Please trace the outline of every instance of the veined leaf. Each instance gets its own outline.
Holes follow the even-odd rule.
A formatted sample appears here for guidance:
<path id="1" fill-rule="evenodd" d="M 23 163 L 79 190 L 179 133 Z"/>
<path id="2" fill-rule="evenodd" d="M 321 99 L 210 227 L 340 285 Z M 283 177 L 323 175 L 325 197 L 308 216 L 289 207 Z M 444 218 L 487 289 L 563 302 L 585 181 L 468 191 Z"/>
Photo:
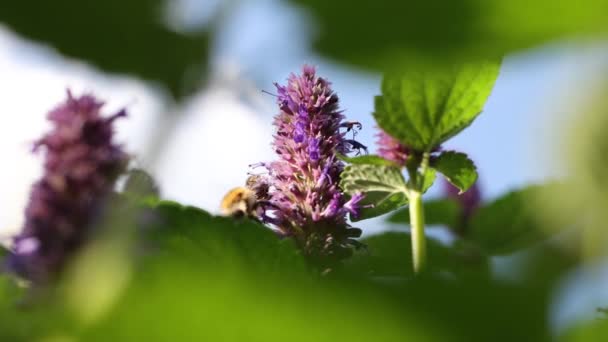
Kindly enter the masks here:
<path id="1" fill-rule="evenodd" d="M 400 208 L 408 203 L 406 184 L 402 174 L 400 168 L 393 166 L 374 165 L 364 164 L 353 164 L 346 167 L 341 176 L 340 186 L 347 194 L 352 195 L 356 193 L 364 193 L 365 197 L 360 203 L 363 207 L 360 213 L 359 217 L 350 217 L 354 221 L 363 220 L 381 215 Z"/>
<path id="2" fill-rule="evenodd" d="M 397 164 L 381 157 L 376 155 L 362 155 L 364 156 L 350 157 L 344 156 L 340 156 L 340 159 L 351 164 L 364 164 L 373 165 L 394 166 L 398 166 Z"/>
<path id="3" fill-rule="evenodd" d="M 382 95 L 376 97 L 374 117 L 381 128 L 407 146 L 419 151 L 429 152 L 470 125 L 480 113 L 499 73 L 500 62 L 484 62 L 483 63 L 446 67 L 428 67 L 417 66 L 405 72 L 386 75 L 382 83 Z"/>
<path id="4" fill-rule="evenodd" d="M 449 182 L 460 190 L 460 194 L 466 191 L 477 181 L 478 175 L 473 161 L 468 158 L 466 154 L 452 151 L 446 151 L 441 153 L 438 157 L 432 157 L 429 165 L 444 175 Z"/>

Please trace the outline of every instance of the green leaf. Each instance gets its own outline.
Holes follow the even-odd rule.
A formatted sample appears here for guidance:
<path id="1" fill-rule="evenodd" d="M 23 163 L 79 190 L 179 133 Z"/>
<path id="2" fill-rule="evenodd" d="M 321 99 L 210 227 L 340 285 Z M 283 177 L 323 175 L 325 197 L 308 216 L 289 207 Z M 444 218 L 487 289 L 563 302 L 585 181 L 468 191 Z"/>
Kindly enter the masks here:
<path id="1" fill-rule="evenodd" d="M 438 199 L 436 200 L 424 201 L 425 219 L 425 224 L 430 225 L 444 225 L 448 227 L 455 227 L 458 223 L 460 218 L 461 210 L 458 203 L 454 200 L 448 199 Z M 388 218 L 388 222 L 398 224 L 409 224 L 410 220 L 408 208 L 402 209 L 392 214 Z"/>
<path id="2" fill-rule="evenodd" d="M 160 189 L 157 182 L 152 175 L 142 169 L 134 168 L 128 171 L 127 176 L 123 190 L 123 193 L 134 198 L 158 198 L 160 195 Z"/>
<path id="3" fill-rule="evenodd" d="M 367 251 L 356 255 L 352 261 L 348 261 L 350 267 L 357 268 L 373 275 L 385 277 L 390 276 L 413 276 L 411 241 L 411 237 L 409 233 L 399 232 L 386 232 L 381 234 L 371 236 L 361 240 L 367 247 Z M 435 271 L 444 270 L 451 268 L 451 252 L 449 248 L 432 238 L 427 238 L 428 264 L 431 269 Z"/>
<path id="4" fill-rule="evenodd" d="M 459 189 L 461 194 L 468 190 L 476 181 L 478 177 L 475 164 L 470 160 L 466 154 L 452 151 L 446 151 L 441 153 L 438 157 L 432 157 L 430 163 L 431 167 L 432 167 L 444 175 L 447 180 L 453 185 Z"/>
<path id="5" fill-rule="evenodd" d="M 374 117 L 381 128 L 407 146 L 422 152 L 429 152 L 470 125 L 482 110 L 498 75 L 500 62 L 484 62 L 483 63 L 446 67 L 413 66 L 408 72 L 387 74 L 382 81 L 382 95 L 376 97 Z"/>
<path id="6" fill-rule="evenodd" d="M 525 49 L 563 38 L 577 38 L 605 34 L 607 30 L 605 13 L 608 13 L 608 2 L 601 0 L 582 0 L 575 2 L 568 0 L 539 1 L 517 0 L 496 0 L 492 1 L 458 0 L 445 1 L 441 0 L 414 1 L 402 0 L 382 0 L 353 4 L 347 1 L 303 0 L 290 0 L 312 15 L 319 34 L 315 35 L 314 47 L 322 54 L 338 61 L 372 70 L 384 72 L 402 67 L 404 60 L 418 58 L 440 60 L 452 59 L 489 58 L 506 54 L 514 50 Z M 335 15 L 344 12 L 348 9 L 348 15 Z"/>
<path id="7" fill-rule="evenodd" d="M 347 166 L 341 175 L 341 179 L 340 186 L 347 194 L 352 195 L 359 193 L 364 193 L 366 197 L 359 203 L 363 206 L 371 206 L 362 209 L 358 217 L 351 217 L 352 221 L 357 221 L 374 217 L 384 214 L 397 209 L 407 204 L 406 184 L 400 169 L 397 167 L 391 166 L 360 164 L 353 164 Z"/>
<path id="8" fill-rule="evenodd" d="M 436 178 L 436 172 L 434 169 L 428 168 L 430 169 L 427 169 L 425 174 L 422 188 L 422 192 L 423 194 L 427 192 L 431 187 L 433 185 Z"/>
<path id="9" fill-rule="evenodd" d="M 159 245 L 166 253 L 175 253 L 191 259 L 197 263 L 214 264 L 225 262 L 232 263 L 236 260 L 255 269 L 264 269 L 280 271 L 289 268 L 304 268 L 304 262 L 292 239 L 279 239 L 270 229 L 259 223 L 252 220 L 213 216 L 203 210 L 194 207 L 184 206 L 174 202 L 162 201 L 151 206 L 152 212 L 147 213 L 148 217 L 156 218 L 147 228 L 151 233 L 152 241 Z"/>
<path id="10" fill-rule="evenodd" d="M 146 80 L 160 83 L 167 87 L 175 97 L 186 95 L 195 90 L 199 79 L 203 74 L 208 52 L 208 38 L 206 33 L 199 32 L 188 35 L 178 33 L 163 23 L 163 14 L 166 4 L 161 0 L 113 0 L 93 1 L 61 0 L 35 2 L 35 11 L 30 1 L 4 0 L 0 2 L 0 21 L 26 38 L 49 44 L 66 56 L 83 60 L 91 63 L 106 71 L 134 75 Z"/>
<path id="11" fill-rule="evenodd" d="M 393 166 L 398 166 L 397 164 L 381 157 L 376 155 L 366 155 L 354 157 L 351 157 L 340 155 L 340 159 L 351 164 L 365 164 L 370 165 Z"/>
<path id="12" fill-rule="evenodd" d="M 575 225 L 577 218 L 573 217 L 564 220 L 554 227 L 546 227 L 538 211 L 539 203 L 545 199 L 548 194 L 552 193 L 562 185 L 554 184 L 536 185 L 508 193 L 478 209 L 471 218 L 467 238 L 477 244 L 487 255 L 506 255 L 534 245 L 562 231 Z"/>

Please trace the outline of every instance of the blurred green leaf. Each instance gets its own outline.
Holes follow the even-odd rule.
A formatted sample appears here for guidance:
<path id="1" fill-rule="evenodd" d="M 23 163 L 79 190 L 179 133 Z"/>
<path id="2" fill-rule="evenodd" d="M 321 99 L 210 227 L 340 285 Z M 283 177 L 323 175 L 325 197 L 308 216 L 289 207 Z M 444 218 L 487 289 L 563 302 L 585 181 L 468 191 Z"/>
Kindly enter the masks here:
<path id="1" fill-rule="evenodd" d="M 444 337 L 441 329 L 429 333 L 416 315 L 393 305 L 378 293 L 357 284 L 336 281 L 335 287 L 329 281 L 315 280 L 287 271 L 282 275 L 269 275 L 265 273 L 251 272 L 238 263 L 222 268 L 206 265 L 202 267 L 182 262 L 174 257 L 169 257 L 156 264 L 148 265 L 134 282 L 122 301 L 107 319 L 84 331 L 80 338 L 87 341 L 129 341 L 133 339 L 151 341 L 361 341 L 396 341 L 404 338 L 419 341 L 437 341 Z"/>
<path id="2" fill-rule="evenodd" d="M 374 217 L 384 214 L 397 209 L 408 203 L 406 184 L 402 174 L 400 168 L 393 166 L 374 165 L 364 164 L 353 164 L 347 166 L 341 174 L 341 178 L 340 187 L 348 194 L 352 196 L 357 193 L 363 193 L 365 196 L 360 203 L 362 207 L 359 216 L 355 218 L 351 216 L 351 220 L 357 221 Z"/>
<path id="3" fill-rule="evenodd" d="M 578 218 L 572 218 L 562 221 L 558 226 L 546 227 L 543 220 L 538 215 L 538 204 L 549 193 L 553 193 L 554 189 L 561 186 L 557 184 L 549 184 L 547 185 L 536 185 L 508 193 L 490 203 L 483 206 L 476 211 L 471 218 L 467 237 L 489 255 L 506 255 L 531 246 L 546 239 L 563 230 L 574 226 Z"/>
<path id="4" fill-rule="evenodd" d="M 154 206 L 155 224 L 147 228 L 153 232 L 153 240 L 158 244 L 157 249 L 165 253 L 175 253 L 193 257 L 197 263 L 205 264 L 210 263 L 217 264 L 234 262 L 235 258 L 240 259 L 239 263 L 248 264 L 253 268 L 261 268 L 266 270 L 277 271 L 288 269 L 305 269 L 304 260 L 292 239 L 280 239 L 273 231 L 259 223 L 246 219 L 235 219 L 228 217 L 217 217 L 195 207 L 183 206 L 173 202 L 163 201 Z"/>
<path id="5" fill-rule="evenodd" d="M 90 62 L 106 71 L 134 75 L 146 80 L 163 83 L 175 97 L 186 95 L 195 88 L 198 79 L 202 76 L 206 62 L 208 51 L 208 35 L 204 33 L 185 35 L 171 30 L 162 22 L 165 0 L 133 0 L 125 1 L 115 0 L 93 1 L 61 0 L 48 1 L 16 0 L 2 0 L 0 4 L 0 20 L 18 33 L 27 38 L 50 44 L 64 55 Z"/>
<path id="6" fill-rule="evenodd" d="M 460 220 L 461 210 L 458 203 L 454 200 L 448 199 L 438 199 L 434 200 L 424 201 L 425 219 L 425 224 L 430 225 L 444 225 L 450 227 L 455 227 Z M 398 224 L 409 224 L 410 220 L 409 214 L 409 210 L 407 209 L 401 209 L 392 214 L 388 218 L 388 222 Z"/>
<path id="7" fill-rule="evenodd" d="M 392 277 L 396 276 L 407 277 L 413 276 L 411 241 L 411 237 L 409 233 L 399 232 L 386 232 L 381 234 L 375 235 L 360 240 L 367 246 L 367 250 L 359 253 L 354 256 L 352 260 L 347 261 L 350 265 L 348 266 L 364 270 L 371 275 L 383 277 Z M 453 255 L 449 248 L 443 245 L 438 241 L 431 238 L 427 238 L 428 265 L 431 271 L 438 271 L 451 269 Z"/>
<path id="8" fill-rule="evenodd" d="M 601 35 L 607 33 L 608 3 L 604 0 L 583 0 L 574 2 L 569 0 L 541 0 L 537 1 L 517 0 L 454 0 L 450 1 L 434 0 L 421 1 L 403 0 L 383 0 L 353 4 L 347 1 L 301 0 L 290 0 L 312 15 L 315 29 L 320 33 L 315 36 L 314 47 L 321 53 L 342 62 L 384 72 L 395 69 L 402 69 L 404 61 L 414 58 L 441 60 L 454 59 L 489 58 L 503 55 L 512 51 L 532 47 L 559 39 Z"/>
<path id="9" fill-rule="evenodd" d="M 567 189 L 546 198 L 539 210 L 548 222 L 560 222 L 571 217 L 577 217 L 581 219 L 580 231 L 584 232 L 581 243 L 586 261 L 603 260 L 608 250 L 608 231 L 605 226 L 608 219 L 608 179 L 606 175 L 608 171 L 608 137 L 606 133 L 608 126 L 608 80 L 605 76 L 607 71 L 603 69 L 598 74 L 598 82 L 586 86 L 582 91 L 589 100 L 584 103 L 575 102 L 571 103 L 564 102 L 565 107 L 571 112 L 567 122 L 562 125 L 563 134 L 559 139 L 567 144 L 555 144 L 553 153 L 561 158 L 562 168 L 559 172 L 570 176 Z"/>
<path id="10" fill-rule="evenodd" d="M 602 317 L 598 313 L 598 318 L 591 320 L 578 321 L 574 326 L 568 328 L 560 337 L 559 341 L 568 342 L 583 342 L 604 341 L 608 340 L 608 318 Z"/>
<path id="11" fill-rule="evenodd" d="M 382 95 L 376 97 L 374 117 L 381 128 L 407 146 L 419 151 L 429 152 L 470 125 L 480 113 L 499 73 L 500 63 L 494 62 L 484 62 L 477 64 L 470 64 L 446 67 L 415 67 L 403 73 L 393 73 L 385 75 L 382 84 Z"/>
<path id="12" fill-rule="evenodd" d="M 354 157 L 340 156 L 340 159 L 351 164 L 364 164 L 370 165 L 393 166 L 398 166 L 397 164 L 381 157 L 376 155 L 363 155 L 361 156 Z"/>
<path id="13" fill-rule="evenodd" d="M 444 151 L 439 156 L 431 158 L 431 167 L 443 174 L 450 183 L 459 189 L 461 194 L 468 190 L 476 181 L 478 176 L 475 164 L 470 160 L 466 154 L 453 151 Z"/>
<path id="14" fill-rule="evenodd" d="M 155 179 L 146 171 L 142 169 L 135 168 L 128 171 L 127 179 L 126 180 L 123 191 L 127 195 L 136 198 L 141 198 L 145 199 L 150 197 L 154 198 L 158 198 L 160 195 L 160 189 Z"/>
<path id="15" fill-rule="evenodd" d="M 24 283 L 20 283 L 6 274 L 0 274 L 0 339 L 4 341 L 40 341 L 51 336 L 60 336 L 74 327 L 76 322 L 72 320 L 70 316 L 63 311 L 60 303 L 53 298 L 49 298 L 43 295 L 48 295 L 53 289 L 44 289 L 47 291 L 28 291 Z"/>

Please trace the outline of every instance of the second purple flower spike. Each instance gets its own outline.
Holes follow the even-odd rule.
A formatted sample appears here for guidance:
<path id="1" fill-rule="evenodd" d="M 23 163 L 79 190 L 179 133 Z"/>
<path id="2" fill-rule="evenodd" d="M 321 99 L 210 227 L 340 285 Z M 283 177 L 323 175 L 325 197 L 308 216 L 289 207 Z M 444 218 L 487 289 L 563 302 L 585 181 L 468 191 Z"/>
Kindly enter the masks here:
<path id="1" fill-rule="evenodd" d="M 33 186 L 25 215 L 25 224 L 22 232 L 14 240 L 13 252 L 8 258 L 8 266 L 11 271 L 36 283 L 45 283 L 55 277 L 62 269 L 74 252 L 78 250 L 89 235 L 92 223 L 99 215 L 103 206 L 103 201 L 112 191 L 117 178 L 126 168 L 129 158 L 120 145 L 113 143 L 113 123 L 115 119 L 126 116 L 125 112 L 121 111 L 109 117 L 103 117 L 100 112 L 103 103 L 89 95 L 74 97 L 68 90 L 68 97 L 66 101 L 48 114 L 48 119 L 53 123 L 53 129 L 35 144 L 34 151 L 44 150 L 46 156 L 44 166 L 44 176 Z"/>

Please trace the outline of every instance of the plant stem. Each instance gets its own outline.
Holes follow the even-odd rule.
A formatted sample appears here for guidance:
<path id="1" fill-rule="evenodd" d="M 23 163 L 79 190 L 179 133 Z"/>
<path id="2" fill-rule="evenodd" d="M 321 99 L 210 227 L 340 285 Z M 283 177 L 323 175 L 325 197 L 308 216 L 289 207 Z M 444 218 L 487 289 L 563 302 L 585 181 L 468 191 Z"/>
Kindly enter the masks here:
<path id="1" fill-rule="evenodd" d="M 410 216 L 411 236 L 414 272 L 419 273 L 424 269 L 426 262 L 426 242 L 424 228 L 424 210 L 422 202 L 422 195 L 420 191 L 414 190 L 409 190 L 409 206 Z"/>
<path id="2" fill-rule="evenodd" d="M 424 226 L 425 225 L 424 210 L 422 199 L 422 195 L 424 188 L 425 179 L 429 163 L 430 153 L 424 152 L 420 161 L 419 168 L 410 169 L 410 178 L 412 181 L 408 190 L 411 234 L 413 267 L 415 273 L 419 273 L 424 270 L 426 263 L 426 240 Z"/>

